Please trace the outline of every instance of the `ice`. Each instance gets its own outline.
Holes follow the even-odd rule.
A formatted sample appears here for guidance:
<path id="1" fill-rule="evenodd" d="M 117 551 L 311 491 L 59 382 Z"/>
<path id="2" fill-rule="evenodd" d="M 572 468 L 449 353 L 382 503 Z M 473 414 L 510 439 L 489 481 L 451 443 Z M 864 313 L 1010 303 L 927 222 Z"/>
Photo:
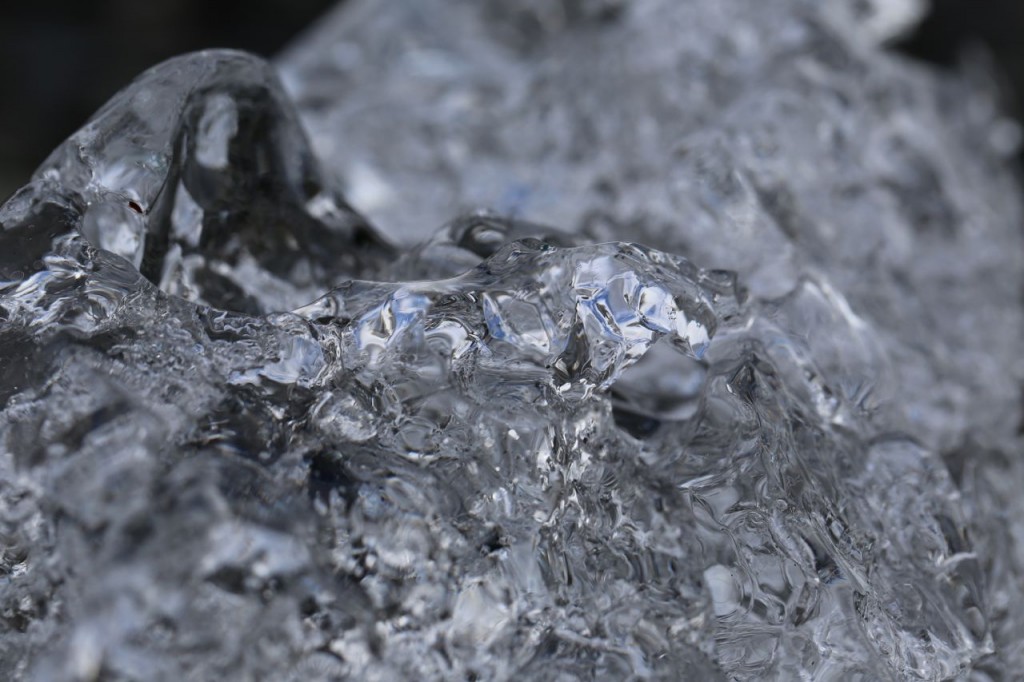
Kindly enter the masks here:
<path id="1" fill-rule="evenodd" d="M 354 679 L 1010 680 L 1024 664 L 1016 635 L 1023 626 L 1020 433 L 1022 244 L 1020 192 L 992 131 L 1006 124 L 981 80 L 933 73 L 881 47 L 920 16 L 920 3 L 769 0 L 506 2 L 349 0 L 274 65 L 234 51 L 187 54 L 146 72 L 60 147 L 0 210 L 0 670 L 9 680 Z"/>

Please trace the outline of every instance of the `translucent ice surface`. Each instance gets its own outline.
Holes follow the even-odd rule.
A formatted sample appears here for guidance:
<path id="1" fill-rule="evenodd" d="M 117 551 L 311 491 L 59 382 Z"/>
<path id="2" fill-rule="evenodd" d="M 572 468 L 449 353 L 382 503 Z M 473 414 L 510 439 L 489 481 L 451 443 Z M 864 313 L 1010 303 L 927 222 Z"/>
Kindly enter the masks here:
<path id="1" fill-rule="evenodd" d="M 0 208 L 0 677 L 13 680 L 1003 680 L 1024 668 L 1018 634 L 1024 626 L 1024 467 L 1020 460 L 1022 235 L 1019 193 L 995 130 L 1006 128 L 980 75 L 942 78 L 885 53 L 881 45 L 915 20 L 921 3 L 782 0 L 349 1 L 272 66 L 245 54 L 219 50 L 180 57 L 146 72 L 50 156 L 27 185 Z"/>

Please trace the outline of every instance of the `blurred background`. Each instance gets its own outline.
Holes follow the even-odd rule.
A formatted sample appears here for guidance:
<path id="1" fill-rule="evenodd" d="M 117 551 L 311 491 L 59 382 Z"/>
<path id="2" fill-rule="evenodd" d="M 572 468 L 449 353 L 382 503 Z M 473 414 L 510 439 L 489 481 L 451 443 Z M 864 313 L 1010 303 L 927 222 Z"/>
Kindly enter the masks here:
<path id="1" fill-rule="evenodd" d="M 47 154 L 89 117 L 99 106 L 140 71 L 178 53 L 210 47 L 234 47 L 270 57 L 336 2 L 334 0 L 38 0 L 34 2 L 4 2 L 0 11 L 0 202 L 23 183 Z M 1024 105 L 1024 0 L 931 0 L 932 12 L 914 33 L 893 47 L 946 68 L 953 68 L 966 50 L 986 51 L 1001 73 L 1007 112 L 1020 119 Z"/>

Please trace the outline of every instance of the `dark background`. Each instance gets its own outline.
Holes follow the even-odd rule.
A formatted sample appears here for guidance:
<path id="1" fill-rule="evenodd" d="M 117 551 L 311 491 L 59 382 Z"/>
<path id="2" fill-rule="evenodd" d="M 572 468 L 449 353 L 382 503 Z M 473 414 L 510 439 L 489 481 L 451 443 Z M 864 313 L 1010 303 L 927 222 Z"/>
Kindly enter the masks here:
<path id="1" fill-rule="evenodd" d="M 87 119 L 103 102 L 145 68 L 181 52 L 212 47 L 235 47 L 270 57 L 331 6 L 336 0 L 33 0 L 18 2 L 8 0 L 0 5 L 0 201 L 22 184 L 48 153 Z M 982 44 L 1003 72 L 1008 112 L 1021 118 L 1024 87 L 1024 0 L 932 0 L 932 15 L 896 48 L 944 67 L 953 67 L 963 50 Z"/>
<path id="2" fill-rule="evenodd" d="M 141 71 L 179 53 L 214 47 L 233 47 L 271 57 L 327 10 L 336 0 L 1 0 L 0 5 L 0 202 L 25 182 L 50 151 L 83 124 L 96 109 Z"/>

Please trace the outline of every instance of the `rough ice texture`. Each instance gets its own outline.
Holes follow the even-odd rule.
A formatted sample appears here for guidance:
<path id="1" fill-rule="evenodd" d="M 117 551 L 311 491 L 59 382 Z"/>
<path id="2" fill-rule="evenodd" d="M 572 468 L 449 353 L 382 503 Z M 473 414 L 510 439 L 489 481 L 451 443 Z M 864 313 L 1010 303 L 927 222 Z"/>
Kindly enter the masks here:
<path id="1" fill-rule="evenodd" d="M 1024 470 L 1020 458 L 1022 236 L 1019 191 L 1005 163 L 1011 131 L 980 82 L 936 76 L 878 47 L 914 19 L 918 2 L 518 0 L 351 0 L 278 64 L 304 128 L 269 66 L 242 53 L 208 52 L 176 59 L 147 72 L 54 153 L 0 213 L 0 676 L 14 680 L 774 679 L 853 680 L 1012 679 L 1024 666 L 1018 635 L 1024 628 Z"/>

